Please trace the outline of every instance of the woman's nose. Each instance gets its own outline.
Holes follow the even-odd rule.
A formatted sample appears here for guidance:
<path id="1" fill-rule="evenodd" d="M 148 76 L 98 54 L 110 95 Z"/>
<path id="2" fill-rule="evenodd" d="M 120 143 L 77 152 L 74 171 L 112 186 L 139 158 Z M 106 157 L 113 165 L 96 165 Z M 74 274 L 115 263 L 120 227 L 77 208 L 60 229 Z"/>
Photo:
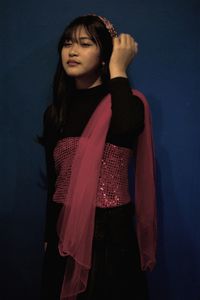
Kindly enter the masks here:
<path id="1" fill-rule="evenodd" d="M 78 45 L 74 44 L 72 44 L 70 48 L 69 54 L 70 56 L 77 55 L 78 55 Z"/>

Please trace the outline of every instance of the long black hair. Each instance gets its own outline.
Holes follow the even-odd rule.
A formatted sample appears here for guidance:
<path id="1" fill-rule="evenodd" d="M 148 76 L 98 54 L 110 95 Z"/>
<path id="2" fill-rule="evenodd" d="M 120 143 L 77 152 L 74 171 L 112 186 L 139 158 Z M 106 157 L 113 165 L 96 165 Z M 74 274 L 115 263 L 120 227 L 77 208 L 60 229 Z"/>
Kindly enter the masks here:
<path id="1" fill-rule="evenodd" d="M 75 36 L 78 29 L 83 26 L 86 31 L 95 44 L 100 47 L 100 52 L 101 60 L 105 62 L 104 67 L 100 66 L 101 70 L 100 69 L 101 79 L 103 84 L 107 85 L 110 78 L 109 67 L 109 63 L 112 52 L 113 47 L 112 38 L 109 32 L 102 21 L 98 16 L 92 15 L 87 15 L 78 17 L 71 22 L 64 30 L 58 43 L 58 62 L 56 70 L 53 81 L 53 100 L 46 110 L 44 114 L 43 131 L 43 136 L 38 138 L 39 144 L 45 145 L 47 141 L 51 140 L 52 141 L 59 137 L 59 133 L 61 133 L 64 125 L 67 119 L 67 114 L 69 110 L 70 106 L 70 97 L 68 97 L 75 87 L 75 79 L 67 75 L 63 67 L 61 57 L 61 52 L 63 47 L 66 40 L 71 40 Z"/>

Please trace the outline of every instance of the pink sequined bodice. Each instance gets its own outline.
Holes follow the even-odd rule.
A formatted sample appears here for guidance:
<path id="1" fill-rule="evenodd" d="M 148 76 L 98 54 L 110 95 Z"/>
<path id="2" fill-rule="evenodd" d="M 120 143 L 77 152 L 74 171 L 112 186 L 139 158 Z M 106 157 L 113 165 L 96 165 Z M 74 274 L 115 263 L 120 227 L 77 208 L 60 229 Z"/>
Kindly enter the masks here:
<path id="1" fill-rule="evenodd" d="M 120 147 L 109 143 L 105 143 L 104 153 L 103 154 L 99 178 L 97 189 L 96 200 L 96 207 L 113 207 L 125 204 L 130 202 L 130 197 L 128 185 L 128 166 L 130 159 L 132 155 L 132 150 L 124 147 Z M 70 180 L 72 163 L 78 143 L 80 137 L 68 137 L 58 141 L 58 142 L 54 150 L 54 158 L 57 177 L 56 181 L 55 192 L 52 199 L 62 203 L 65 197 L 68 190 Z"/>

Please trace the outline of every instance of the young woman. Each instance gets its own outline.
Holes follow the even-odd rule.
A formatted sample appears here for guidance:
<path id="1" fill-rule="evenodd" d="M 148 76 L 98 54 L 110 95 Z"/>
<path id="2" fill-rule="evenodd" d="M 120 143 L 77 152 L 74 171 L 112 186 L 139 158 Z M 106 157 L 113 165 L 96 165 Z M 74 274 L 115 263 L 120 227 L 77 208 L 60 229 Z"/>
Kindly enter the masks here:
<path id="1" fill-rule="evenodd" d="M 43 270 L 41 300 L 83 299 L 87 300 L 108 299 L 130 299 L 141 300 L 148 299 L 147 285 L 144 271 L 153 269 L 155 262 L 156 234 L 156 219 L 154 173 L 154 155 L 152 142 L 150 114 L 148 105 L 142 93 L 131 89 L 127 74 L 127 68 L 138 50 L 138 45 L 131 35 L 123 33 L 118 36 L 113 26 L 106 18 L 92 14 L 76 18 L 65 29 L 58 44 L 59 60 L 54 79 L 53 94 L 53 103 L 49 105 L 44 114 L 44 130 L 41 142 L 45 148 L 48 182 L 48 195 L 45 240 L 45 252 Z M 130 184 L 128 176 L 132 159 L 136 164 L 135 171 L 135 200 L 131 202 Z"/>

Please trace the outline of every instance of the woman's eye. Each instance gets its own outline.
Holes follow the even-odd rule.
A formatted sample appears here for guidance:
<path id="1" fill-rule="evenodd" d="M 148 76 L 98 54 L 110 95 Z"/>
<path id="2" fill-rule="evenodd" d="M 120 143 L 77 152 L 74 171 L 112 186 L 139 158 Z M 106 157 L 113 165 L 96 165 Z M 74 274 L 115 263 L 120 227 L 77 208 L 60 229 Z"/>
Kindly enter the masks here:
<path id="1" fill-rule="evenodd" d="M 65 41 L 67 42 L 64 42 L 63 47 L 68 47 L 72 45 L 72 42 L 68 41 L 70 42 Z M 91 44 L 87 43 L 81 43 L 81 46 L 87 47 L 92 46 Z"/>
<path id="2" fill-rule="evenodd" d="M 70 42 L 64 42 L 64 47 L 66 47 L 72 45 L 72 43 Z"/>
<path id="3" fill-rule="evenodd" d="M 85 43 L 80 44 L 83 46 L 90 46 L 92 44 Z"/>

